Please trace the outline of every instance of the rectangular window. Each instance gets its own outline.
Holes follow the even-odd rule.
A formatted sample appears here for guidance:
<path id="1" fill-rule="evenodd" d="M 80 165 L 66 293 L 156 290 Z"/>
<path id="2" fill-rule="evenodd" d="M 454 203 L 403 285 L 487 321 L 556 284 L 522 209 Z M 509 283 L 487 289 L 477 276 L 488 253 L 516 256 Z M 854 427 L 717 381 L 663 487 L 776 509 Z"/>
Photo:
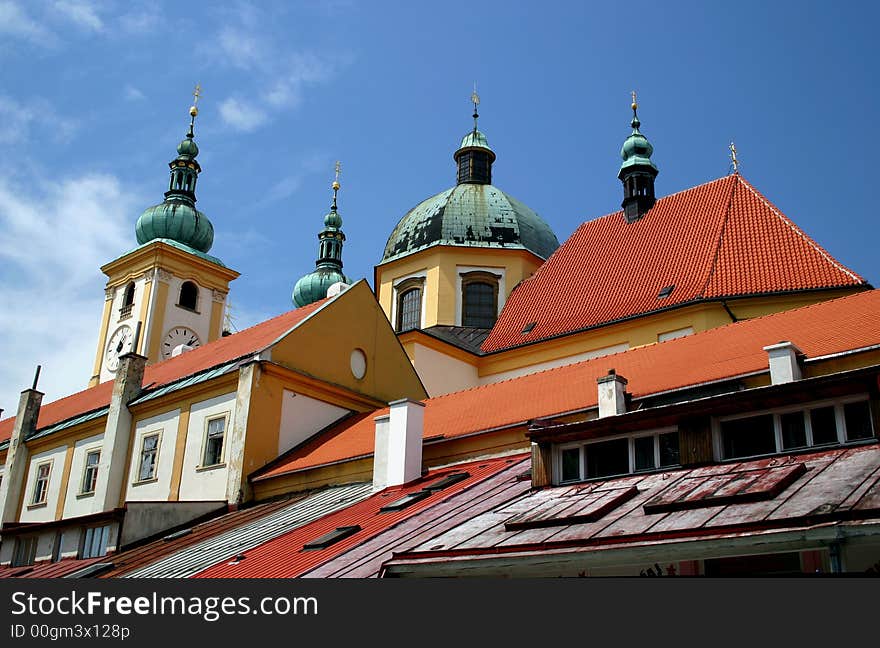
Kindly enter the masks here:
<path id="1" fill-rule="evenodd" d="M 31 536 L 29 537 L 21 537 L 16 539 L 12 560 L 12 567 L 25 566 L 34 564 L 36 555 L 37 545 L 37 536 Z"/>
<path id="2" fill-rule="evenodd" d="M 561 477 L 562 481 L 567 481 L 580 479 L 580 447 L 575 448 L 570 448 L 562 450 L 562 473 Z"/>
<path id="3" fill-rule="evenodd" d="M 51 467 L 51 463 L 43 463 L 38 466 L 32 494 L 31 505 L 42 504 L 46 502 Z"/>
<path id="4" fill-rule="evenodd" d="M 873 437 L 870 408 L 868 401 L 859 401 L 861 402 L 848 403 L 843 406 L 846 431 L 846 439 L 850 441 L 854 440 L 865 439 Z"/>
<path id="5" fill-rule="evenodd" d="M 662 468 L 680 465 L 679 435 L 676 431 L 671 433 L 662 434 L 657 436 L 659 451 L 659 466 Z"/>
<path id="6" fill-rule="evenodd" d="M 90 527 L 85 529 L 83 537 L 83 543 L 80 558 L 90 558 L 102 556 L 107 553 L 107 547 L 109 539 L 110 527 L 108 524 L 100 527 Z"/>
<path id="7" fill-rule="evenodd" d="M 772 413 L 720 421 L 720 445 L 723 459 L 744 458 L 873 438 L 874 434 L 868 400 L 863 399 L 847 402 L 816 405 L 795 411 Z"/>
<path id="8" fill-rule="evenodd" d="M 654 436 L 646 436 L 633 439 L 634 451 L 634 471 L 652 470 L 656 467 L 655 462 Z"/>
<path id="9" fill-rule="evenodd" d="M 155 476 L 158 453 L 159 433 L 143 436 L 138 473 L 138 481 L 152 480 Z"/>
<path id="10" fill-rule="evenodd" d="M 833 406 L 811 409 L 810 415 L 813 445 L 822 445 L 836 443 L 838 442 L 836 419 Z"/>
<path id="11" fill-rule="evenodd" d="M 592 443 L 585 447 L 586 455 L 587 478 L 603 477 L 624 474 L 629 472 L 628 439 L 618 439 L 614 440 Z"/>
<path id="12" fill-rule="evenodd" d="M 769 414 L 721 422 L 721 432 L 723 451 L 724 459 L 770 454 L 776 452 L 776 447 L 773 416 Z"/>
<path id="13" fill-rule="evenodd" d="M 225 432 L 226 418 L 227 417 L 223 416 L 207 420 L 207 431 L 204 455 L 203 460 L 203 466 L 210 466 L 220 464 L 222 460 L 223 452 L 223 445 Z"/>
<path id="14" fill-rule="evenodd" d="M 94 493 L 97 481 L 100 458 L 100 450 L 91 451 L 86 454 L 85 464 L 81 486 L 81 494 Z"/>

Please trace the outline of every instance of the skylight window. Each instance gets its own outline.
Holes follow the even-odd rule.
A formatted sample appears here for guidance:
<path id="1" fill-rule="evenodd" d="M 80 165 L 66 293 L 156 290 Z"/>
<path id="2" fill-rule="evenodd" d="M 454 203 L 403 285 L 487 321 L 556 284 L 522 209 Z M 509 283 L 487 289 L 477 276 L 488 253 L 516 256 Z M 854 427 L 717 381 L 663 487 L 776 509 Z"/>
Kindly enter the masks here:
<path id="1" fill-rule="evenodd" d="M 657 298 L 662 299 L 667 297 L 671 295 L 675 288 L 675 284 L 671 284 L 666 286 L 662 288 L 658 294 Z"/>
<path id="2" fill-rule="evenodd" d="M 524 334 L 530 333 L 535 327 L 537 323 L 538 322 L 530 322 L 522 329 L 521 333 Z"/>
<path id="3" fill-rule="evenodd" d="M 469 473 L 465 472 L 460 472 L 456 473 L 452 473 L 441 479 L 425 486 L 422 490 L 432 492 L 442 490 L 469 477 Z"/>
<path id="4" fill-rule="evenodd" d="M 432 493 L 426 490 L 412 492 L 391 503 L 381 507 L 380 511 L 383 512 L 396 511 L 401 510 L 431 495 Z"/>
<path id="5" fill-rule="evenodd" d="M 326 548 L 356 533 L 362 529 L 359 525 L 348 526 L 340 527 L 312 541 L 307 543 L 303 546 L 303 550 L 318 550 Z"/>

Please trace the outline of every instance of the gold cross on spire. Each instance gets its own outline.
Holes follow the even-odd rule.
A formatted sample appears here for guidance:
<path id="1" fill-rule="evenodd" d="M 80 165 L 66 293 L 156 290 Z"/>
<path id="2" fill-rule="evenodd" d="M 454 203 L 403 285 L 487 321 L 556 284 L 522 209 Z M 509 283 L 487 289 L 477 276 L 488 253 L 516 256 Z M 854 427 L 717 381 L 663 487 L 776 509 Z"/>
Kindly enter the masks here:
<path id="1" fill-rule="evenodd" d="M 731 163 L 732 165 L 734 174 L 738 174 L 738 170 L 739 162 L 737 156 L 737 152 L 735 144 L 732 141 L 729 146 Z"/>
<path id="2" fill-rule="evenodd" d="M 471 96 L 471 100 L 474 106 L 474 111 L 473 115 L 474 121 L 474 132 L 476 133 L 477 129 L 478 111 L 478 106 L 480 102 L 479 94 L 478 96 L 477 91 L 477 85 L 475 80 L 474 85 L 474 89 Z"/>

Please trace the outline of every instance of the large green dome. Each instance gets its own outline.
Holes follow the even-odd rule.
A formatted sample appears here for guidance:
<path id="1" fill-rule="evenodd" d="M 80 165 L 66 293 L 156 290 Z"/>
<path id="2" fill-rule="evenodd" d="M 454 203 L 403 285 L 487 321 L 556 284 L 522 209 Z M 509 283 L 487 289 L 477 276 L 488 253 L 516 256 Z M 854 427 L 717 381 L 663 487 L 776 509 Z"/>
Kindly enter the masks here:
<path id="1" fill-rule="evenodd" d="M 382 262 L 400 257 L 434 245 L 526 249 L 544 259 L 548 258 L 559 245 L 557 238 L 547 223 L 530 208 L 491 184 L 462 183 L 427 199 L 409 211 L 399 222 L 387 240 Z"/>
<path id="2" fill-rule="evenodd" d="M 302 277 L 296 283 L 292 295 L 292 300 L 297 307 L 302 307 L 327 297 L 327 291 L 331 285 L 340 282 L 350 284 L 349 280 L 345 275 L 333 268 L 321 267 Z"/>
<path id="3" fill-rule="evenodd" d="M 201 252 L 207 253 L 212 248 L 214 233 L 213 226 L 206 216 L 185 201 L 179 201 L 169 198 L 164 202 L 146 209 L 137 220 L 136 227 L 136 234 L 139 245 L 158 238 L 172 239 Z"/>

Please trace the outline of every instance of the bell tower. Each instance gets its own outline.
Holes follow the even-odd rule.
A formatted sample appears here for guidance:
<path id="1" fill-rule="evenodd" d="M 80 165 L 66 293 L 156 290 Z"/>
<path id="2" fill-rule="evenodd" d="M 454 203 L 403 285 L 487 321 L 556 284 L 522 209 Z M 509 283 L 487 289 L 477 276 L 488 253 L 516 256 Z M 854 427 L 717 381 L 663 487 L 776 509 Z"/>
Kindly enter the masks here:
<path id="1" fill-rule="evenodd" d="M 641 124 L 637 114 L 638 105 L 636 101 L 636 94 L 633 90 L 631 107 L 633 111 L 633 118 L 631 122 L 632 133 L 625 141 L 621 150 L 622 163 L 618 176 L 623 184 L 624 194 L 622 205 L 627 222 L 631 223 L 642 218 L 655 203 L 654 180 L 660 171 L 650 159 L 654 149 L 649 141 L 639 130 Z"/>
<path id="2" fill-rule="evenodd" d="M 195 188 L 201 168 L 196 158 L 199 150 L 194 138 L 194 125 L 201 88 L 196 86 L 187 135 L 177 147 L 177 157 L 170 162 L 170 182 L 162 203 L 149 207 L 139 216 L 135 229 L 139 246 L 100 268 L 108 278 L 94 366 L 89 386 L 112 379 L 118 367 L 119 357 L 130 351 L 146 356 L 149 363 L 158 362 L 221 337 L 229 283 L 240 275 L 208 253 L 213 243 L 214 229 L 206 215 L 195 208 Z M 139 323 L 142 331 L 136 341 L 134 333 Z"/>

